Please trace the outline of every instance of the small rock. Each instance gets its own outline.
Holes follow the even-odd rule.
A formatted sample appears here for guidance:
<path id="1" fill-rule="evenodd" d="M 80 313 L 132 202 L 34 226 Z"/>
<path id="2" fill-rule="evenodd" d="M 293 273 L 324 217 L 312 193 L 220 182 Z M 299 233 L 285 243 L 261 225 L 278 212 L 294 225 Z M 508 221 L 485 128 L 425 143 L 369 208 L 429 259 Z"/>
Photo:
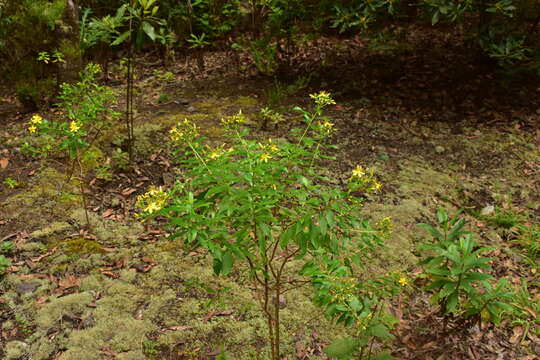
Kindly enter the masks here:
<path id="1" fill-rule="evenodd" d="M 177 98 L 179 99 L 172 101 L 176 104 L 181 105 L 189 105 L 190 103 L 190 101 L 184 98 Z"/>
<path id="2" fill-rule="evenodd" d="M 38 282 L 34 282 L 28 281 L 30 282 L 24 282 L 16 286 L 15 291 L 20 295 L 22 295 L 33 292 L 42 285 Z"/>
<path id="3" fill-rule="evenodd" d="M 481 210 L 480 215 L 485 216 L 487 216 L 493 214 L 495 210 L 495 207 L 492 205 L 487 205 Z"/>
<path id="4" fill-rule="evenodd" d="M 197 112 L 197 108 L 196 107 L 192 105 L 193 106 L 189 106 L 187 109 L 187 112 L 192 113 L 193 113 Z"/>
<path id="5" fill-rule="evenodd" d="M 146 272 L 146 265 L 144 264 L 134 264 L 133 266 L 132 264 L 132 269 L 133 267 L 136 271 L 141 272 Z"/>
<path id="6" fill-rule="evenodd" d="M 444 147 L 439 145 L 440 146 L 436 146 L 435 148 L 435 152 L 439 154 L 441 154 L 445 152 L 447 150 Z"/>

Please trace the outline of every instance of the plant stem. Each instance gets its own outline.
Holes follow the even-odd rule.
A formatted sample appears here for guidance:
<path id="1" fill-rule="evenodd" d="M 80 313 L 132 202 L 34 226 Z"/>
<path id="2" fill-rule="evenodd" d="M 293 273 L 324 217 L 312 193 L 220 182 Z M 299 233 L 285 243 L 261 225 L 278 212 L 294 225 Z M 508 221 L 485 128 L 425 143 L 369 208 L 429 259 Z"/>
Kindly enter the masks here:
<path id="1" fill-rule="evenodd" d="M 85 191 L 84 190 L 84 184 L 83 186 L 85 179 L 84 174 L 84 170 L 82 164 L 80 160 L 80 152 L 78 148 L 77 151 L 76 159 L 78 163 L 80 171 L 80 177 L 81 175 L 80 182 L 80 188 L 82 199 L 82 204 L 84 209 L 86 221 L 86 224 L 88 229 L 90 228 L 90 224 L 87 207 Z"/>

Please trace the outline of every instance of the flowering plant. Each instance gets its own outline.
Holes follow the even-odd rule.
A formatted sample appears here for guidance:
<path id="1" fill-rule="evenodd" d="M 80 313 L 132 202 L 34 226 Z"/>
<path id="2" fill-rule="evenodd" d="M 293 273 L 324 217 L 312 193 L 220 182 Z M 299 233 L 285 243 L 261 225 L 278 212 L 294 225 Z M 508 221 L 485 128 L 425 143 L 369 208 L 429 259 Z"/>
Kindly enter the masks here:
<path id="1" fill-rule="evenodd" d="M 200 136 L 198 127 L 186 120 L 171 128 L 170 135 L 177 147 L 176 156 L 186 169 L 185 179 L 181 181 L 165 196 L 155 189 L 139 198 L 144 215 L 162 215 L 170 220 L 172 236 L 182 238 L 188 250 L 199 247 L 205 248 L 212 255 L 214 273 L 228 275 L 236 264 L 241 269 L 245 270 L 259 294 L 260 305 L 268 323 L 271 358 L 276 360 L 280 358 L 279 298 L 286 292 L 306 282 L 299 273 L 291 270 L 290 263 L 325 256 L 342 259 L 380 242 L 380 231 L 370 226 L 368 222 L 359 220 L 357 203 L 348 188 L 335 188 L 321 170 L 319 162 L 328 146 L 325 141 L 332 134 L 334 125 L 323 113 L 323 107 L 336 103 L 327 92 L 311 95 L 315 103 L 312 111 L 296 108 L 304 114 L 304 129 L 295 129 L 289 139 L 253 139 L 245 127 L 246 118 L 242 112 L 222 119 L 227 139 L 226 143 L 218 146 L 209 144 Z M 363 174 L 356 174 L 355 181 L 362 179 Z M 360 262 L 363 257 L 359 255 L 352 260 Z"/>
<path id="2" fill-rule="evenodd" d="M 98 85 L 95 80 L 96 76 L 101 70 L 99 65 L 90 63 L 80 74 L 81 80 L 75 84 L 62 83 L 59 106 L 67 119 L 60 121 L 52 121 L 45 119 L 40 114 L 34 114 L 29 121 L 27 129 L 32 134 L 46 135 L 51 143 L 46 144 L 47 150 L 67 151 L 69 156 L 73 160 L 77 159 L 82 153 L 94 140 L 103 128 L 110 123 L 109 119 L 118 115 L 111 111 L 107 106 L 116 101 L 114 95 L 108 87 Z"/>
<path id="3" fill-rule="evenodd" d="M 46 141 L 40 150 L 26 143 L 26 147 L 35 153 L 47 153 L 52 151 L 68 152 L 70 166 L 69 179 L 72 175 L 77 165 L 80 172 L 81 193 L 85 212 L 86 208 L 84 193 L 82 186 L 85 175 L 85 170 L 82 162 L 82 158 L 103 129 L 110 125 L 112 119 L 119 115 L 111 110 L 107 106 L 116 101 L 114 95 L 109 87 L 101 86 L 96 82 L 96 76 L 101 70 L 100 66 L 90 63 L 80 74 L 81 80 L 75 84 L 61 84 L 60 102 L 58 106 L 62 111 L 64 119 L 54 121 L 45 119 L 39 114 L 33 114 L 27 126 L 28 132 L 34 135 L 39 135 Z"/>

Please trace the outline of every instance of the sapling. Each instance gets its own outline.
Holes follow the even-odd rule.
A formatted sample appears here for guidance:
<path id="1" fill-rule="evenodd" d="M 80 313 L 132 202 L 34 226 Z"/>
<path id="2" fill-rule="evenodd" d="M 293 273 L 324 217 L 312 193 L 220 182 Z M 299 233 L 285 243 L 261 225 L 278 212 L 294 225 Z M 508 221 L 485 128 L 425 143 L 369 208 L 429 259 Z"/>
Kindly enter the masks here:
<path id="1" fill-rule="evenodd" d="M 303 114 L 304 128 L 293 131 L 291 141 L 263 140 L 252 139 L 245 125 L 246 117 L 242 112 L 222 119 L 227 141 L 220 145 L 209 144 L 200 134 L 198 126 L 186 119 L 172 128 L 169 134 L 177 147 L 176 156 L 185 168 L 185 176 L 169 191 L 154 187 L 146 194 L 138 197 L 138 205 L 142 210 L 140 216 L 165 216 L 169 221 L 173 238 L 183 238 L 186 251 L 202 247 L 213 257 L 213 268 L 216 274 L 226 275 L 231 273 L 236 266 L 247 273 L 258 302 L 267 322 L 271 359 L 276 360 L 281 358 L 280 300 L 284 294 L 311 282 L 299 273 L 300 265 L 320 256 L 339 257 L 352 251 L 365 248 L 368 243 L 377 242 L 379 232 L 357 216 L 359 201 L 354 195 L 370 187 L 380 187 L 374 177 L 367 172 L 357 172 L 349 178 L 350 187 L 340 188 L 334 186 L 322 173 L 319 162 L 328 146 L 326 142 L 334 130 L 334 124 L 322 113 L 325 106 L 336 104 L 327 92 L 310 95 L 315 102 L 313 110 L 295 108 Z"/>
<path id="2" fill-rule="evenodd" d="M 69 172 L 67 182 L 71 179 L 76 168 L 79 172 L 79 180 L 81 196 L 88 226 L 89 223 L 84 185 L 86 170 L 83 164 L 83 158 L 105 127 L 109 126 L 111 122 L 118 114 L 110 110 L 109 105 L 116 101 L 112 90 L 96 83 L 96 76 L 101 70 L 100 66 L 90 63 L 80 74 L 81 80 L 75 84 L 62 84 L 58 106 L 63 112 L 64 118 L 53 120 L 44 119 L 40 114 L 34 114 L 28 124 L 28 131 L 32 134 L 43 136 L 49 142 L 45 145 L 48 151 L 67 152 Z"/>

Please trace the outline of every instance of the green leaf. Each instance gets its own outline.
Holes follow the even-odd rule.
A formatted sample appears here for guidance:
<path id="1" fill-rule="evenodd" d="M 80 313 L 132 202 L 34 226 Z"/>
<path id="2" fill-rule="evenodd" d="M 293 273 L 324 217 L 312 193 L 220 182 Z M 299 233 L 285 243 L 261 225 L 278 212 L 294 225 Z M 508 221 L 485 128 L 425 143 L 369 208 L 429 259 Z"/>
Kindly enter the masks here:
<path id="1" fill-rule="evenodd" d="M 458 301 L 459 299 L 458 294 L 456 291 L 449 296 L 447 301 L 446 306 L 445 312 L 448 313 L 453 313 L 457 312 Z"/>
<path id="2" fill-rule="evenodd" d="M 340 338 L 335 340 L 329 345 L 324 348 L 324 351 L 326 355 L 332 358 L 336 358 L 340 360 L 345 359 L 349 359 L 353 356 L 356 351 L 358 347 L 358 340 L 354 338 L 350 337 L 346 337 L 344 338 Z"/>
<path id="3" fill-rule="evenodd" d="M 227 275 L 231 272 L 234 260 L 234 259 L 231 252 L 227 251 L 223 256 L 222 259 L 221 272 L 223 275 Z"/>
<path id="4" fill-rule="evenodd" d="M 436 11 L 433 16 L 432 19 L 432 25 L 434 25 L 438 23 L 440 14 L 439 11 Z"/>
<path id="5" fill-rule="evenodd" d="M 371 357 L 372 360 L 393 360 L 394 358 L 390 353 L 389 351 L 384 351 L 382 352 L 372 356 Z"/>
<path id="6" fill-rule="evenodd" d="M 390 339 L 394 337 L 389 331 L 389 330 L 384 324 L 380 323 L 378 323 L 368 328 L 367 333 L 369 335 L 377 337 L 381 339 Z"/>
<path id="7" fill-rule="evenodd" d="M 448 215 L 447 211 L 443 208 L 439 208 L 437 211 L 437 218 L 439 223 L 441 224 L 445 224 L 448 220 Z"/>
<path id="8" fill-rule="evenodd" d="M 358 297 L 355 296 L 350 300 L 349 304 L 352 309 L 357 312 L 361 311 L 362 309 L 362 305 Z"/>
<path id="9" fill-rule="evenodd" d="M 155 41 L 156 37 L 155 30 L 153 26 L 149 23 L 147 22 L 143 22 L 142 24 L 142 28 L 144 31 L 152 41 Z"/>
<path id="10" fill-rule="evenodd" d="M 131 32 L 128 30 L 116 38 L 110 45 L 110 46 L 114 46 L 118 45 L 122 43 L 130 36 Z"/>

